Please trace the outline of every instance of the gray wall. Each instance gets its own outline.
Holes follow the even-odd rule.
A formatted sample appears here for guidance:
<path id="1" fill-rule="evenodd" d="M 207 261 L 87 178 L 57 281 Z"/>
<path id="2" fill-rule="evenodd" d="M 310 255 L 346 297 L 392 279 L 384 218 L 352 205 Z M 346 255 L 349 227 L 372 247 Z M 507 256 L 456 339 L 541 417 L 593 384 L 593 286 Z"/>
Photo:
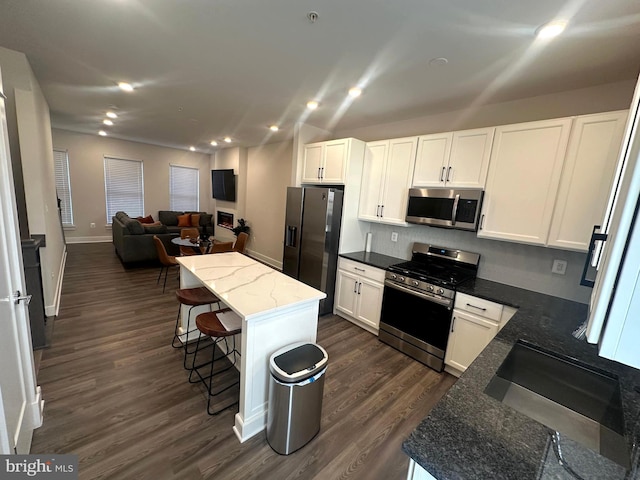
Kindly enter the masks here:
<path id="1" fill-rule="evenodd" d="M 602 112 L 628 109 L 632 99 L 636 81 L 630 80 L 601 85 L 592 87 L 521 99 L 507 102 L 468 107 L 460 110 L 447 112 L 433 112 L 421 117 L 359 128 L 338 130 L 331 138 L 355 137 L 365 141 L 369 141 L 459 130 L 501 125 Z"/>
<path id="2" fill-rule="evenodd" d="M 146 215 L 151 214 L 156 221 L 160 210 L 170 209 L 169 196 L 169 178 L 170 164 L 199 168 L 199 195 L 200 211 L 208 211 L 211 196 L 209 155 L 205 154 L 92 135 L 76 133 L 53 128 L 53 147 L 68 151 L 74 221 L 75 229 L 64 230 L 68 243 L 111 241 L 111 228 L 107 226 L 104 171 L 104 155 L 135 160 L 141 160 L 143 164 L 144 188 L 144 207 Z M 92 222 L 96 227 L 91 227 Z"/>
<path id="3" fill-rule="evenodd" d="M 0 47 L 0 68 L 3 77 L 5 93 L 7 97 L 7 118 L 11 153 L 21 238 L 25 239 L 34 234 L 45 235 L 47 246 L 40 249 L 40 259 L 46 316 L 52 316 L 57 314 L 62 283 L 63 270 L 66 250 L 63 233 L 58 214 L 56 194 L 49 107 L 25 55 Z"/>
<path id="4" fill-rule="evenodd" d="M 587 303 L 592 289 L 578 285 L 587 254 L 555 249 L 477 238 L 476 233 L 422 226 L 399 227 L 375 224 L 371 224 L 372 240 L 372 251 L 405 259 L 410 259 L 413 242 L 420 242 L 475 252 L 481 254 L 478 276 L 482 278 L 580 302 Z M 551 274 L 553 259 L 567 260 L 567 270 L 565 275 Z M 391 232 L 398 232 L 398 242 L 391 242 Z"/>

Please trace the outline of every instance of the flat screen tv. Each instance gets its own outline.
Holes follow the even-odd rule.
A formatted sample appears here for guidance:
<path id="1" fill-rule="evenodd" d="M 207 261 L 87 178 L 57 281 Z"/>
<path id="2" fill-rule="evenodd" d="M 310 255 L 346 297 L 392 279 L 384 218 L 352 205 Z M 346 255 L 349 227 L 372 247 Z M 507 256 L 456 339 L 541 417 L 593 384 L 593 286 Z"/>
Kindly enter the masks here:
<path id="1" fill-rule="evenodd" d="M 233 169 L 211 170 L 212 184 L 212 197 L 215 199 L 234 202 L 236 201 L 235 177 Z"/>

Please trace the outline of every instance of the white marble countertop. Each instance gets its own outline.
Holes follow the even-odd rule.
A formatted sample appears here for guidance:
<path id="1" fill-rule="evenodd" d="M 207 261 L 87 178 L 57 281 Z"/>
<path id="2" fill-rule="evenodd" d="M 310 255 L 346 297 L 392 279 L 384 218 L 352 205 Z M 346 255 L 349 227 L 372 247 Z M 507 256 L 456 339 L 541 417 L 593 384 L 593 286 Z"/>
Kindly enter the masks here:
<path id="1" fill-rule="evenodd" d="M 200 255 L 176 257 L 181 266 L 187 269 L 226 304 L 247 321 L 255 315 L 263 314 L 314 300 L 320 300 L 326 297 L 326 294 L 279 272 L 244 255 L 236 252 Z"/>

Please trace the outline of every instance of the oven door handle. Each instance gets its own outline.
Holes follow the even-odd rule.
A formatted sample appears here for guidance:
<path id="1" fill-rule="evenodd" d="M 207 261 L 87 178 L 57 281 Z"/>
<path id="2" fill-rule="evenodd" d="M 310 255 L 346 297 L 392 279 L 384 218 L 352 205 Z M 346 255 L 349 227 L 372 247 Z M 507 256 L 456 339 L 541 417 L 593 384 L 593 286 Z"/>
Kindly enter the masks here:
<path id="1" fill-rule="evenodd" d="M 418 292 L 409 288 L 393 283 L 387 280 L 384 284 L 386 286 L 418 297 L 435 303 L 446 307 L 451 310 L 452 301 L 449 299 L 445 299 L 431 295 L 426 293 Z"/>

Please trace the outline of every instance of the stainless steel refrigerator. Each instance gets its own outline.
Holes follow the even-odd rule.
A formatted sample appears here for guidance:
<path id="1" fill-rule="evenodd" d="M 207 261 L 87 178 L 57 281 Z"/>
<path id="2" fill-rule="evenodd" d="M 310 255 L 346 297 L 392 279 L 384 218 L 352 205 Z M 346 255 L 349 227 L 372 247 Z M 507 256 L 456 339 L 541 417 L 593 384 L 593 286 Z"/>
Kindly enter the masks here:
<path id="1" fill-rule="evenodd" d="M 288 187 L 284 239 L 283 268 L 284 273 L 326 293 L 327 297 L 320 302 L 320 314 L 331 313 L 333 309 L 334 295 L 343 200 L 343 191 L 336 188 L 308 187 Z"/>

